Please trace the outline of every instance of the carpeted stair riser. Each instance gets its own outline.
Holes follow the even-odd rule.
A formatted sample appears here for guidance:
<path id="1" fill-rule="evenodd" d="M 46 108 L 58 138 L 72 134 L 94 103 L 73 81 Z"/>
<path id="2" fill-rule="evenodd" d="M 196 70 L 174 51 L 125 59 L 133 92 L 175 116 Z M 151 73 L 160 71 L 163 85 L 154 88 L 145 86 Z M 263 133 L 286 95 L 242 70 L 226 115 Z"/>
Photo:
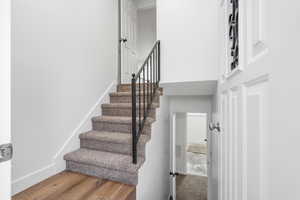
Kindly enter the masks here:
<path id="1" fill-rule="evenodd" d="M 92 122 L 93 130 L 102 131 L 118 132 L 127 133 L 132 133 L 132 127 L 131 123 L 116 123 L 104 122 L 98 121 L 94 121 Z M 150 135 L 151 133 L 151 125 L 149 124 L 145 124 L 142 134 L 145 134 Z"/>
<path id="2" fill-rule="evenodd" d="M 116 107 L 103 107 L 102 105 L 102 115 L 111 116 L 126 116 L 131 117 L 132 115 L 132 111 L 131 107 L 124 108 Z M 155 108 L 151 108 L 149 112 L 149 117 L 156 119 L 156 110 Z M 144 110 L 142 107 L 141 112 L 141 116 L 145 115 L 144 114 Z M 139 109 L 137 109 L 137 113 L 139 116 Z"/>
<path id="3" fill-rule="evenodd" d="M 143 164 L 145 160 L 143 157 L 137 157 L 137 164 L 132 164 L 132 156 L 128 155 L 121 154 L 102 151 L 92 150 L 84 148 L 81 148 L 73 152 L 66 154 L 64 157 L 67 163 L 67 170 L 78 172 L 110 180 L 136 185 L 138 180 L 137 178 L 139 169 Z"/>
<path id="4" fill-rule="evenodd" d="M 131 92 L 131 84 L 121 84 L 123 85 L 118 85 L 117 87 L 117 91 L 120 92 Z M 151 85 L 147 85 L 146 83 L 145 88 L 146 91 L 148 88 L 148 86 L 150 91 L 151 87 Z M 143 89 L 144 85 L 142 83 L 141 86 L 141 91 L 143 91 L 144 87 Z M 139 90 L 139 86 L 137 84 L 136 89 L 137 92 Z M 155 86 L 153 85 L 152 85 L 153 88 Z M 159 90 L 162 90 L 160 87 Z"/>
<path id="5" fill-rule="evenodd" d="M 110 180 L 127 184 L 132 185 L 137 185 L 138 183 L 138 172 L 136 173 L 130 173 L 117 170 L 109 169 L 107 168 L 90 165 L 84 164 L 78 162 L 70 161 L 66 161 L 66 164 L 67 170 L 84 174 Z"/>
<path id="6" fill-rule="evenodd" d="M 110 102 L 113 103 L 130 103 L 132 102 L 132 98 L 131 93 L 125 93 L 121 92 L 123 93 L 111 93 L 110 96 Z M 159 102 L 159 97 L 160 96 L 156 95 L 153 101 L 153 103 L 158 104 L 159 104 L 160 100 Z M 136 100 L 137 103 L 139 103 L 139 95 Z M 141 102 L 144 103 L 144 101 L 143 97 L 141 97 Z M 145 100 L 146 104 L 147 102 L 147 100 Z"/>
<path id="7" fill-rule="evenodd" d="M 119 143 L 115 143 L 103 141 L 91 140 L 86 139 L 82 139 L 81 138 L 80 143 L 81 148 L 91 149 L 96 150 L 109 152 L 123 154 L 128 155 L 132 155 L 132 147 L 131 143 L 122 143 L 124 144 Z M 138 156 L 145 157 L 145 145 L 147 144 L 139 142 L 138 147 Z"/>

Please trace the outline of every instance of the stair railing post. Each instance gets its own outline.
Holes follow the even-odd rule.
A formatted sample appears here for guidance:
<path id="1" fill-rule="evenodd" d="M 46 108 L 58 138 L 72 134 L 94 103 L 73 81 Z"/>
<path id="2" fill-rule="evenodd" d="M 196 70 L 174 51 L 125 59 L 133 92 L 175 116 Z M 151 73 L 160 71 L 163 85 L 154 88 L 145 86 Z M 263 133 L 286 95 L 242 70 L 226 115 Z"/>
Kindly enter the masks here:
<path id="1" fill-rule="evenodd" d="M 137 164 L 137 136 L 136 119 L 136 83 L 135 74 L 132 74 L 132 82 L 131 86 L 132 94 L 132 149 L 133 163 L 136 164 Z"/>

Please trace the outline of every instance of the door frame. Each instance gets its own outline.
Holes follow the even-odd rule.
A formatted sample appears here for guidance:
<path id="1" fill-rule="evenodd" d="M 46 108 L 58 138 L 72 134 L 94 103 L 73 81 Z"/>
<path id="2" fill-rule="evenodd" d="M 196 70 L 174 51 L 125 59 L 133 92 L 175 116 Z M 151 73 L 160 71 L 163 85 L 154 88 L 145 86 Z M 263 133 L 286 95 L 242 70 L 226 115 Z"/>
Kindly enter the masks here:
<path id="1" fill-rule="evenodd" d="M 118 54 L 117 52 L 118 56 L 118 61 L 117 78 L 117 83 L 118 85 L 121 84 L 121 79 L 122 73 L 121 69 L 122 65 L 122 37 L 121 39 L 122 35 L 122 20 L 121 11 L 122 13 L 121 8 L 122 10 L 121 5 L 121 1 L 123 0 L 118 0 Z"/>
<path id="2" fill-rule="evenodd" d="M 174 112 L 170 113 L 170 172 L 176 173 L 176 157 L 174 156 L 176 152 L 175 148 L 176 138 L 176 113 L 172 113 Z M 175 178 L 170 175 L 170 195 L 169 199 L 176 200 L 176 178 Z"/>
<path id="3" fill-rule="evenodd" d="M 170 173 L 177 173 L 176 166 L 176 118 L 176 114 L 179 113 L 184 113 L 189 114 L 187 113 L 192 113 L 194 112 L 190 112 L 186 111 L 187 112 L 170 112 L 169 124 L 170 130 Z M 211 176 L 211 164 L 209 164 L 210 160 L 211 160 L 210 155 L 211 146 L 210 148 L 211 136 L 211 134 L 209 128 L 209 124 L 212 119 L 210 117 L 209 113 L 201 112 L 197 112 L 206 115 L 206 119 L 207 145 L 207 178 L 208 176 L 207 199 L 211 200 L 211 193 L 210 195 L 211 189 L 211 184 L 210 186 L 211 180 L 210 181 Z M 170 192 L 169 199 L 176 200 L 176 175 L 175 178 L 170 175 Z"/>
<path id="4" fill-rule="evenodd" d="M 137 61 L 136 43 L 137 27 L 137 13 L 136 13 L 135 17 L 130 16 L 130 19 L 134 19 L 135 25 L 133 29 L 132 28 L 130 24 L 130 28 L 127 28 L 128 24 L 122 24 L 124 23 L 124 10 L 125 0 L 118 0 L 118 53 L 117 51 L 118 56 L 117 79 L 117 83 L 120 84 L 131 84 L 132 74 L 137 72 L 135 71 L 138 69 L 132 69 L 134 64 L 130 63 L 132 60 L 134 56 L 136 58 L 133 62 Z M 127 0 L 131 6 L 130 8 L 134 7 L 137 11 L 137 7 L 134 6 L 135 4 L 133 0 Z M 128 80 L 123 80 L 127 70 L 132 70 L 127 74 L 128 76 Z M 130 33 L 124 33 L 124 26 L 126 26 L 125 30 L 131 30 Z M 129 64 L 128 66 L 124 63 L 124 59 L 128 59 Z M 131 56 L 129 60 L 129 55 L 133 56 L 132 57 Z M 128 69 L 129 65 L 131 68 L 129 69 Z M 127 18 L 125 21 L 128 21 Z"/>
<path id="5" fill-rule="evenodd" d="M 10 143 L 11 141 L 11 0 L 1 0 L 0 3 L 0 58 L 0 92 L 1 96 L 0 101 L 0 145 Z M 11 200 L 11 160 L 0 162 L 0 177 L 1 183 L 0 192 L 1 200 Z"/>

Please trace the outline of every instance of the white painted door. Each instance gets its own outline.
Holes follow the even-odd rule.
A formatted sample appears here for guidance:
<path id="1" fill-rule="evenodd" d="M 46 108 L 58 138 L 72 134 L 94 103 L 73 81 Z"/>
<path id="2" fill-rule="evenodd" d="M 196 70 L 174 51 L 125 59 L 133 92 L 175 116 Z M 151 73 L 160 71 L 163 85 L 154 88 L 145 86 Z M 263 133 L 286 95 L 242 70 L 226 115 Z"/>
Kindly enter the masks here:
<path id="1" fill-rule="evenodd" d="M 219 93 L 222 132 L 220 137 L 221 141 L 220 148 L 220 177 L 219 200 L 268 200 L 268 191 L 265 184 L 268 179 L 268 166 L 267 159 L 268 149 L 267 142 L 270 135 L 269 128 L 269 92 L 271 71 L 268 65 L 264 63 L 269 51 L 267 29 L 265 22 L 266 18 L 266 0 L 251 0 L 239 1 L 239 15 L 236 15 L 239 22 L 239 31 L 238 35 L 239 49 L 239 62 L 234 70 L 231 64 L 234 60 L 231 56 L 233 43 L 229 36 L 229 16 L 232 11 L 232 1 L 226 0 L 221 8 L 223 15 L 223 21 L 222 32 L 225 33 L 224 44 L 223 65 L 219 88 Z"/>
<path id="2" fill-rule="evenodd" d="M 0 3 L 0 145 L 10 143 L 11 139 L 10 134 L 10 73 L 10 14 L 10 0 L 1 0 Z M 10 200 L 11 190 L 11 164 L 10 160 L 5 162 L 0 162 L 0 200 Z M 1 155 L 0 158 L 1 161 Z"/>
<path id="3" fill-rule="evenodd" d="M 219 83 L 219 106 L 222 128 L 220 145 L 219 200 L 286 200 L 299 199 L 300 162 L 298 158 L 300 149 L 299 104 L 300 100 L 299 85 L 299 78 L 300 14 L 300 3 L 296 1 L 285 2 L 281 1 L 255 0 L 239 0 L 239 62 L 236 69 L 231 70 L 230 64 L 232 60 L 230 57 L 228 19 L 231 0 L 226 0 L 220 6 L 221 20 L 221 32 L 223 44 L 222 50 L 227 49 L 222 53 L 221 73 Z"/>
<path id="4" fill-rule="evenodd" d="M 121 64 L 121 77 L 122 83 L 131 83 L 132 73 L 136 73 L 138 68 L 137 63 L 136 43 L 137 39 L 137 8 L 133 0 L 121 0 L 121 37 L 123 41 L 121 44 L 121 59 L 122 57 Z"/>

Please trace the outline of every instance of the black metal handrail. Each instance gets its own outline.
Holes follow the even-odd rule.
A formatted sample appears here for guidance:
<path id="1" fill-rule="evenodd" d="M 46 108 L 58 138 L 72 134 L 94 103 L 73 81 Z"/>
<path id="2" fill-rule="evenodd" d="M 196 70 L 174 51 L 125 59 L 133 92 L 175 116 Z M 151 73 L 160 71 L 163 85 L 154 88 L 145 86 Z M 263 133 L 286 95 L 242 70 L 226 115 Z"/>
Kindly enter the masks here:
<path id="1" fill-rule="evenodd" d="M 158 88 L 159 88 L 160 76 L 160 41 L 157 41 L 149 54 L 146 58 L 145 61 L 140 69 L 136 74 L 132 74 L 132 81 L 131 85 L 132 93 L 132 149 L 133 163 L 137 165 L 137 147 L 140 136 L 142 133 L 154 99 Z"/>

